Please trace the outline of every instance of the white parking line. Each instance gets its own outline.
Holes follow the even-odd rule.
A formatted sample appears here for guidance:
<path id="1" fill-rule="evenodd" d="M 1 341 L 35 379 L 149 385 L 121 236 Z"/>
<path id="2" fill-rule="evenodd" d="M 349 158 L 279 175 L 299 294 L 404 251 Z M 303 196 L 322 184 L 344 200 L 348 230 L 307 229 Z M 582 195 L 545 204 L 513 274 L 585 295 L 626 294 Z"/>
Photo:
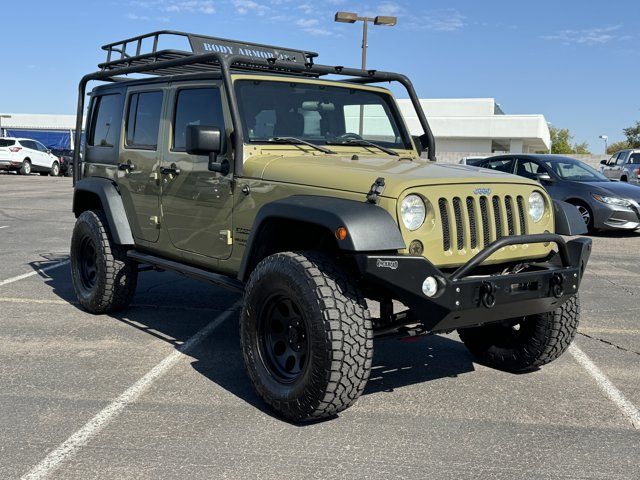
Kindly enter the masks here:
<path id="1" fill-rule="evenodd" d="M 8 226 L 0 226 L 0 229 L 8 228 Z"/>
<path id="2" fill-rule="evenodd" d="M 236 303 L 199 331 L 176 350 L 166 357 L 146 374 L 124 392 L 118 398 L 108 405 L 81 428 L 73 434 L 64 442 L 49 454 L 37 465 L 21 478 L 24 480 L 41 479 L 47 478 L 63 463 L 74 455 L 104 428 L 128 406 L 132 404 L 152 386 L 154 382 L 164 375 L 202 341 L 235 312 L 240 302 Z"/>
<path id="3" fill-rule="evenodd" d="M 604 393 L 631 422 L 636 429 L 640 429 L 640 412 L 637 407 L 625 398 L 621 391 L 616 388 L 608 378 L 578 346 L 574 343 L 569 346 L 569 351 L 576 360 L 595 380 L 599 387 Z"/>
<path id="4" fill-rule="evenodd" d="M 0 286 L 2 286 L 24 279 L 35 275 L 39 273 L 43 273 L 50 270 L 66 265 L 71 261 L 65 260 L 58 263 L 44 267 L 45 268 L 38 269 L 31 272 L 20 275 L 4 280 L 0 281 Z"/>

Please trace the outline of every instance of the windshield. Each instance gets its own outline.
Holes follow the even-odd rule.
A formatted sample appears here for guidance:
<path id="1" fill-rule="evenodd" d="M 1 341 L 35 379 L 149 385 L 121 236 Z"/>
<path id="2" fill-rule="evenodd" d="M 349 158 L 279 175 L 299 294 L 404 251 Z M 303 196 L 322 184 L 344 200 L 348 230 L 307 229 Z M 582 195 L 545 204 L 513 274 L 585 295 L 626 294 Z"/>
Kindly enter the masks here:
<path id="1" fill-rule="evenodd" d="M 390 95 L 373 91 L 311 83 L 270 81 L 239 80 L 235 84 L 240 113 L 242 117 L 245 140 L 252 142 L 266 142 L 276 138 L 293 137 L 316 144 L 330 144 L 341 143 L 360 139 L 370 141 L 387 148 L 410 149 L 411 145 L 407 134 L 399 119 L 399 113 Z"/>
<path id="2" fill-rule="evenodd" d="M 581 182 L 594 182 L 609 181 L 609 179 L 593 168 L 579 161 L 571 159 L 564 159 L 562 160 L 547 161 L 546 164 L 550 168 L 560 177 L 565 180 Z"/>

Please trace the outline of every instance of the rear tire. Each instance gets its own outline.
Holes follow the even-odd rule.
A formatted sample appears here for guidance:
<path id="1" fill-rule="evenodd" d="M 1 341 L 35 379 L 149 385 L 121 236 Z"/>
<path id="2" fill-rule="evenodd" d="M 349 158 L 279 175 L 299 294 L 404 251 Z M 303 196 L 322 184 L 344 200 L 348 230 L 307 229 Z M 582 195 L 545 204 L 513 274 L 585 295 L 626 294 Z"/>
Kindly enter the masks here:
<path id="1" fill-rule="evenodd" d="M 372 325 L 365 299 L 343 271 L 329 258 L 322 254 L 306 252 L 301 253 L 285 252 L 272 255 L 261 261 L 251 275 L 246 288 L 240 324 L 242 350 L 247 371 L 256 391 L 275 412 L 292 421 L 308 421 L 332 416 L 352 405 L 363 392 L 370 374 L 373 350 Z"/>
<path id="2" fill-rule="evenodd" d="M 31 164 L 30 160 L 27 159 L 23 160 L 22 165 L 19 171 L 20 176 L 21 175 L 30 175 L 32 171 Z"/>
<path id="3" fill-rule="evenodd" d="M 126 257 L 126 247 L 114 244 L 107 230 L 107 223 L 103 213 L 99 211 L 85 211 L 78 218 L 75 225 L 71 242 L 71 269 L 73 286 L 80 304 L 88 311 L 95 314 L 113 312 L 124 308 L 128 306 L 135 292 L 138 272 L 136 263 Z"/>
<path id="4" fill-rule="evenodd" d="M 555 311 L 534 315 L 499 323 L 458 330 L 459 336 L 471 353 L 483 364 L 502 370 L 516 372 L 530 371 L 542 366 L 558 358 L 569 346 L 577 331 L 580 312 L 579 298 L 577 293 Z"/>

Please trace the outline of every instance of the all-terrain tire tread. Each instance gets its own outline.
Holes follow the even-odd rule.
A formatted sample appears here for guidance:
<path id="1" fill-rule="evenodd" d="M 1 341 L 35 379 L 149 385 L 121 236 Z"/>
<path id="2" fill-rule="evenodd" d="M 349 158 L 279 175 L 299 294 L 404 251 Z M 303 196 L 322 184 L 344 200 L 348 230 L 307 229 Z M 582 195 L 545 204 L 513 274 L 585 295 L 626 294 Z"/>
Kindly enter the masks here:
<path id="1" fill-rule="evenodd" d="M 103 212 L 99 210 L 88 210 L 81 214 L 77 221 L 86 221 L 97 234 L 97 243 L 96 248 L 101 252 L 100 256 L 104 265 L 104 282 L 100 282 L 100 287 L 94 296 L 87 301 L 80 300 L 83 306 L 93 313 L 105 313 L 117 311 L 126 308 L 130 303 L 135 293 L 137 282 L 137 265 L 127 258 L 127 248 L 113 243 L 106 227 L 107 222 Z"/>
<path id="2" fill-rule="evenodd" d="M 364 390 L 369 377 L 373 355 L 373 343 L 372 324 L 365 298 L 343 270 L 331 259 L 323 254 L 315 252 L 281 252 L 266 258 L 254 270 L 246 288 L 245 299 L 251 295 L 256 281 L 263 273 L 284 262 L 296 264 L 303 270 L 310 292 L 314 297 L 323 318 L 325 334 L 325 350 L 331 363 L 325 366 L 324 394 L 309 405 L 304 405 L 300 402 L 293 404 L 283 404 L 270 397 L 268 392 L 260 391 L 261 396 L 278 411 L 297 421 L 306 421 L 333 416 L 349 407 L 357 400 Z M 254 384 L 259 390 L 260 382 L 252 378 Z M 249 374 L 253 377 L 253 372 L 249 368 Z"/>

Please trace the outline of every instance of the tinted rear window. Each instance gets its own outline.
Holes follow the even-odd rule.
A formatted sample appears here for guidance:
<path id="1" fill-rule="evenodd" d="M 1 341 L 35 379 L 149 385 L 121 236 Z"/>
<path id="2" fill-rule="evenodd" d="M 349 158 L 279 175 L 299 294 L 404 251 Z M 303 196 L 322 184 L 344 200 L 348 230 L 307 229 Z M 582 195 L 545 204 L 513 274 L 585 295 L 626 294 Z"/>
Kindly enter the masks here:
<path id="1" fill-rule="evenodd" d="M 90 134 L 89 145 L 93 146 L 108 147 L 113 147 L 116 143 L 117 136 L 119 135 L 120 126 L 119 122 L 121 117 L 119 95 L 105 95 L 96 98 Z"/>
<path id="2" fill-rule="evenodd" d="M 151 149 L 156 149 L 157 145 L 161 112 L 162 108 L 163 93 L 159 91 L 132 94 L 130 98 L 129 109 L 127 117 L 127 127 L 126 146 L 133 147 Z"/>
<path id="3" fill-rule="evenodd" d="M 15 145 L 15 141 L 14 140 L 0 139 L 0 147 L 7 147 Z"/>

